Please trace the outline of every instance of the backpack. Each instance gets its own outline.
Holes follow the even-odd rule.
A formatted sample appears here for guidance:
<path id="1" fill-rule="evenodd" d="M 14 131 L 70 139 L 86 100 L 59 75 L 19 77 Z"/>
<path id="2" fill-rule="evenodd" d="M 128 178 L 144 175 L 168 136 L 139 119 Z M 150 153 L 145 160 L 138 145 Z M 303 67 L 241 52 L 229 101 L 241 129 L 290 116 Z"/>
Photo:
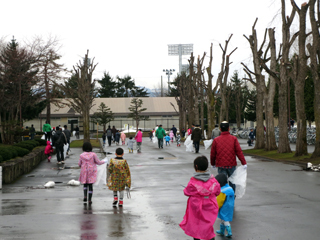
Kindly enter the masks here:
<path id="1" fill-rule="evenodd" d="M 112 132 L 111 129 L 108 129 L 107 132 L 106 132 L 108 137 L 111 137 L 112 136 Z"/>
<path id="2" fill-rule="evenodd" d="M 55 145 L 58 146 L 64 145 L 64 144 L 66 141 L 64 143 L 63 138 L 63 137 L 66 138 L 65 134 L 62 132 L 61 133 L 58 138 L 55 142 Z"/>

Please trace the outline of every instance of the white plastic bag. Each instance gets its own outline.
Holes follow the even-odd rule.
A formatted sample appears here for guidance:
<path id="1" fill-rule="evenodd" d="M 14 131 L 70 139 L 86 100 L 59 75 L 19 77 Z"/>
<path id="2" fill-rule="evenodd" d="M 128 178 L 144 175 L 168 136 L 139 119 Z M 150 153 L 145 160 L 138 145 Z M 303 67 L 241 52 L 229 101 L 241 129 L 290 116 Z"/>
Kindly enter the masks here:
<path id="1" fill-rule="evenodd" d="M 65 146 L 64 144 L 64 157 L 66 158 L 67 155 L 66 155 L 68 147 L 69 147 L 69 146 L 68 142 Z"/>
<path id="2" fill-rule="evenodd" d="M 44 134 L 41 138 L 41 139 L 45 140 L 45 136 Z"/>
<path id="3" fill-rule="evenodd" d="M 242 198 L 245 193 L 246 188 L 247 174 L 247 169 L 245 169 L 241 166 L 237 167 L 233 174 L 228 178 L 229 181 L 236 185 L 236 190 L 235 194 L 237 198 Z"/>
<path id="4" fill-rule="evenodd" d="M 71 132 L 73 133 L 73 137 L 74 136 L 76 135 L 76 131 Z"/>
<path id="5" fill-rule="evenodd" d="M 213 141 L 213 139 L 209 139 L 211 140 L 207 140 L 203 141 L 205 148 L 206 149 L 208 149 L 211 145 Z"/>
<path id="6" fill-rule="evenodd" d="M 159 140 L 155 137 L 153 137 L 152 140 L 153 143 L 157 143 L 158 141 L 156 140 Z"/>
<path id="7" fill-rule="evenodd" d="M 92 185 L 101 187 L 103 186 L 106 186 L 107 170 L 107 164 L 103 164 L 101 165 L 97 165 L 97 175 L 96 182 Z M 104 159 L 102 160 L 109 160 L 106 158 Z"/>
<path id="8" fill-rule="evenodd" d="M 193 150 L 193 141 L 191 139 L 191 135 L 189 135 L 185 141 L 184 144 L 186 147 L 186 151 L 188 152 L 192 152 Z"/>

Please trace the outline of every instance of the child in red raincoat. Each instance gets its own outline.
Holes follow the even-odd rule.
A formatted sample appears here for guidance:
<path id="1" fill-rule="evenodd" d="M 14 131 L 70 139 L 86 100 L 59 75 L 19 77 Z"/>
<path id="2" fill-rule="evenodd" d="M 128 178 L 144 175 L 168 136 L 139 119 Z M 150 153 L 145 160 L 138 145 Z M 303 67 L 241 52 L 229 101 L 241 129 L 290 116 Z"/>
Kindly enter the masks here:
<path id="1" fill-rule="evenodd" d="M 50 141 L 47 141 L 47 145 L 44 152 L 45 154 L 46 155 L 47 155 L 48 162 L 50 162 L 51 158 L 51 155 L 53 151 L 53 149 Z"/>
<path id="2" fill-rule="evenodd" d="M 182 222 L 180 223 L 180 227 L 184 230 L 186 234 L 194 238 L 194 240 L 200 240 L 198 239 L 209 240 L 214 239 L 215 235 L 213 227 L 218 214 L 219 208 L 216 198 L 220 193 L 220 184 L 208 170 L 208 159 L 204 156 L 199 156 L 194 161 L 194 167 L 196 172 L 194 174 L 191 178 L 187 186 L 184 190 L 184 194 L 189 197 L 187 204 L 186 212 Z"/>

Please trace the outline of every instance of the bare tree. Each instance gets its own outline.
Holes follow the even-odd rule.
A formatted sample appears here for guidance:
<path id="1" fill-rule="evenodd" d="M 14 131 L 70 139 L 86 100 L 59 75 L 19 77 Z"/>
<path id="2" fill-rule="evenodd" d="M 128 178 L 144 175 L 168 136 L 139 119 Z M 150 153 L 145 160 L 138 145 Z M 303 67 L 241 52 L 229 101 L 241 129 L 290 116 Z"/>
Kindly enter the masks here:
<path id="1" fill-rule="evenodd" d="M 312 75 L 314 83 L 314 90 L 315 88 L 314 95 L 315 93 L 314 100 L 314 110 L 316 130 L 316 138 L 315 149 L 312 155 L 312 158 L 320 157 L 320 90 L 319 92 L 320 86 L 320 73 L 319 68 L 320 62 L 320 34 L 319 29 L 320 5 L 319 0 L 309 0 L 310 8 L 309 13 L 312 30 L 312 36 L 313 40 L 312 43 L 307 44 L 307 48 L 310 55 L 311 67 Z M 315 15 L 319 18 L 317 20 Z M 316 12 L 315 9 L 315 4 L 316 6 Z"/>
<path id="2" fill-rule="evenodd" d="M 295 157 L 296 156 L 308 155 L 307 149 L 306 130 L 306 118 L 304 100 L 304 92 L 305 80 L 307 76 L 307 66 L 306 43 L 306 17 L 309 4 L 305 3 L 301 4 L 301 9 L 297 6 L 294 0 L 291 0 L 291 4 L 298 14 L 299 16 L 299 36 L 298 40 L 299 50 L 299 54 L 294 56 L 293 65 L 293 70 L 292 79 L 294 83 L 295 87 L 295 97 L 297 124 L 297 137 Z"/>
<path id="3" fill-rule="evenodd" d="M 74 110 L 82 115 L 83 123 L 83 127 L 84 137 L 83 141 L 86 142 L 90 141 L 90 133 L 89 126 L 90 110 L 94 105 L 93 101 L 96 96 L 95 86 L 95 82 L 92 78 L 93 73 L 97 64 L 94 64 L 94 58 L 91 63 L 88 57 L 89 50 L 87 50 L 87 53 L 84 58 L 83 62 L 79 61 L 79 63 L 73 66 L 74 72 L 74 79 L 76 87 L 69 82 L 65 82 L 61 85 L 56 84 L 65 94 L 66 105 L 73 108 Z"/>
<path id="4" fill-rule="evenodd" d="M 225 41 L 225 45 L 224 49 L 220 43 L 219 45 L 222 51 L 222 60 L 220 72 L 219 72 L 217 81 L 219 82 L 220 91 L 221 97 L 221 101 L 222 101 L 221 105 L 220 122 L 227 120 L 227 111 L 228 113 L 227 106 L 227 97 L 226 99 L 227 93 L 227 82 L 229 71 L 229 67 L 232 62 L 230 64 L 230 57 L 232 54 L 237 48 L 233 49 L 227 56 L 227 48 L 233 34 L 231 34 L 228 40 Z"/>

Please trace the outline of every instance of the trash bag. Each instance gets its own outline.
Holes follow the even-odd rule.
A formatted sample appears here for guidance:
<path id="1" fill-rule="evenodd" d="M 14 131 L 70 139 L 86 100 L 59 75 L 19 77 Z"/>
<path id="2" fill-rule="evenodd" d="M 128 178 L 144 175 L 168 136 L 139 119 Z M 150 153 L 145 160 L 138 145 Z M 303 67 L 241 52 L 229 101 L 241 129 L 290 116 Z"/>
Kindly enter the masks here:
<path id="1" fill-rule="evenodd" d="M 64 144 L 64 157 L 68 156 L 66 155 L 68 147 L 69 147 L 69 146 L 68 142 L 65 146 Z"/>
<path id="2" fill-rule="evenodd" d="M 157 138 L 155 137 L 153 137 L 152 140 L 153 143 L 157 143 Z"/>
<path id="3" fill-rule="evenodd" d="M 238 167 L 237 167 L 233 174 L 230 176 L 228 180 L 234 184 L 236 185 L 236 190 L 235 194 L 237 198 L 241 198 L 244 196 L 246 188 L 247 174 L 247 169 L 245 169 L 241 166 L 240 166 Z"/>
<path id="4" fill-rule="evenodd" d="M 206 149 L 208 149 L 211 145 L 213 141 L 213 139 L 209 139 L 211 140 L 207 140 L 203 141 L 205 148 Z"/>
<path id="5" fill-rule="evenodd" d="M 76 136 L 76 131 L 71 132 L 73 133 L 73 136 Z"/>
<path id="6" fill-rule="evenodd" d="M 44 134 L 41 138 L 41 139 L 45 140 L 45 136 Z"/>
<path id="7" fill-rule="evenodd" d="M 97 175 L 96 182 L 92 185 L 100 187 L 106 186 L 107 172 L 107 164 L 103 164 L 101 165 L 97 165 Z M 108 160 L 108 158 L 107 157 L 102 160 L 102 161 L 104 160 Z"/>
<path id="8" fill-rule="evenodd" d="M 191 137 L 191 133 L 186 139 L 184 143 L 184 145 L 189 145 L 190 141 L 192 143 Z"/>

